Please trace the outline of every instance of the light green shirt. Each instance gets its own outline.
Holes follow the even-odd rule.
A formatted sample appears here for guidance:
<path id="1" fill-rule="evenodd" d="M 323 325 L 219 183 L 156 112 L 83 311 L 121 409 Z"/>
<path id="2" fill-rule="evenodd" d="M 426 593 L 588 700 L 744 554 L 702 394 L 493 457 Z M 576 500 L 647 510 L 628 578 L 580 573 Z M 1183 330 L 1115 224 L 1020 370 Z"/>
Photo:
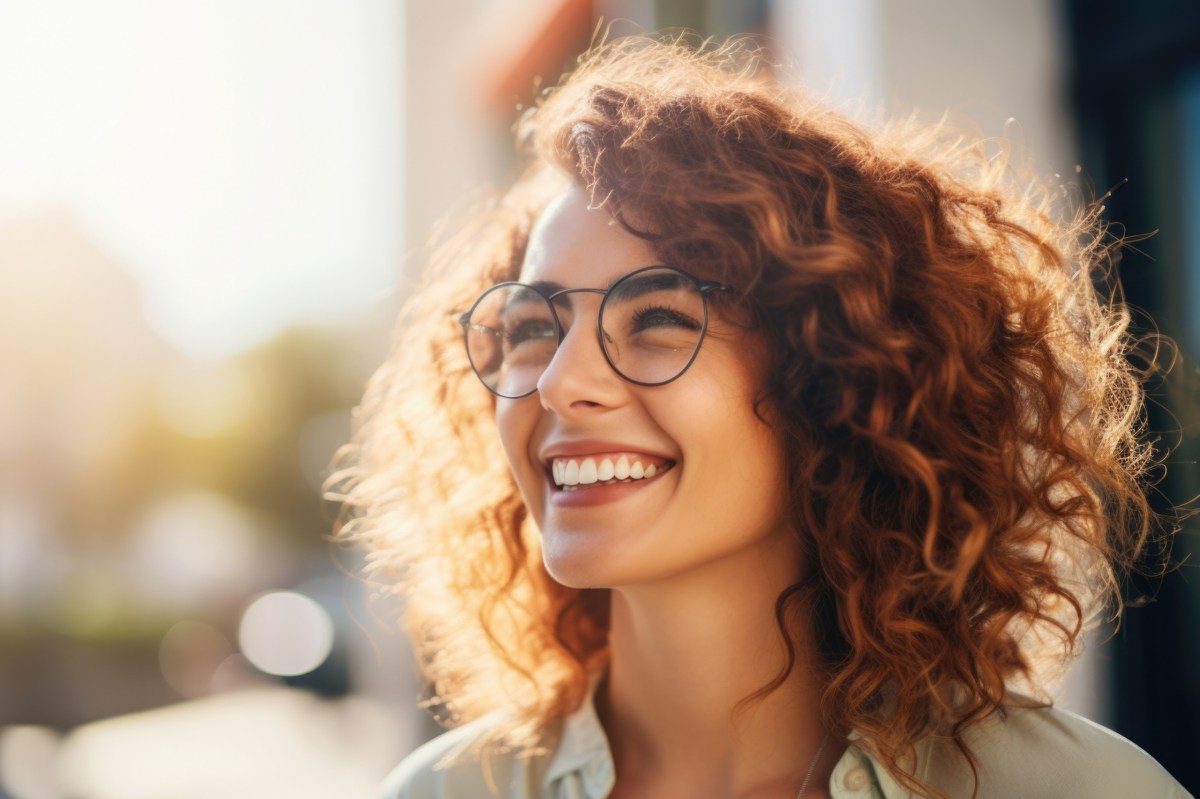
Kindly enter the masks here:
<path id="1" fill-rule="evenodd" d="M 1031 709 L 1014 707 L 971 728 L 965 735 L 979 762 L 979 799 L 1192 799 L 1189 793 L 1143 750 L 1110 730 L 1066 711 L 1051 708 Z M 555 750 L 539 757 L 491 754 L 484 769 L 474 742 L 493 722 L 485 718 L 442 735 L 414 751 L 386 780 L 382 797 L 394 799 L 604 799 L 613 789 L 615 774 L 607 739 L 590 699 L 564 722 Z M 901 787 L 875 759 L 852 740 L 834 769 L 828 786 L 832 799 L 911 799 L 911 794 Z M 972 796 L 972 771 L 951 740 L 930 738 L 917 745 L 918 776 L 953 799 Z"/>

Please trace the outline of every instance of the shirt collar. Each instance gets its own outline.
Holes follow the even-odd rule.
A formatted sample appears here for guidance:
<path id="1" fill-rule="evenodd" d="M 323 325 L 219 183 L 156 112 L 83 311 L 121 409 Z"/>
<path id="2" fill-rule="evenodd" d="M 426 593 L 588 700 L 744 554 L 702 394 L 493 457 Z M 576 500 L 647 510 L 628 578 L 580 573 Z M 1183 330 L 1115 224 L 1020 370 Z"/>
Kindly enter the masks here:
<path id="1" fill-rule="evenodd" d="M 592 678 L 590 687 L 580 708 L 564 719 L 556 751 L 547 768 L 543 782 L 547 786 L 571 773 L 579 773 L 588 799 L 601 799 L 609 793 L 615 781 L 615 768 L 606 735 L 597 715 L 594 702 L 595 691 L 599 680 L 599 676 Z"/>
<path id="2" fill-rule="evenodd" d="M 588 799 L 604 799 L 615 784 L 615 769 L 607 738 L 595 708 L 594 697 L 599 677 L 593 679 L 581 707 L 564 719 L 555 752 L 544 775 L 544 783 L 547 787 L 573 773 L 578 774 Z M 857 730 L 848 735 L 849 745 L 835 767 L 830 782 L 831 794 L 834 799 L 912 799 L 910 795 L 867 750 L 857 743 L 863 737 Z"/>

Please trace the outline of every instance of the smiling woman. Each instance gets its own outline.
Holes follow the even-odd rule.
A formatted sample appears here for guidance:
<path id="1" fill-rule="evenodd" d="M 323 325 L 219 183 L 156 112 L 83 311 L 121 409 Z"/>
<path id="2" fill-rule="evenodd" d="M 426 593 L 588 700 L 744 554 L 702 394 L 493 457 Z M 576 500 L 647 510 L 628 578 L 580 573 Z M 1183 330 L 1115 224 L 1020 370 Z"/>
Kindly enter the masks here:
<path id="1" fill-rule="evenodd" d="M 335 484 L 349 511 L 340 535 L 370 547 L 373 576 L 407 600 L 408 620 L 440 719 L 457 728 L 410 755 L 385 787 L 392 797 L 1062 797 L 1187 796 L 1152 759 L 1113 733 L 1052 707 L 1043 688 L 1075 655 L 1084 626 L 1104 607 L 1119 613 L 1118 580 L 1170 525 L 1149 511 L 1142 486 L 1156 455 L 1140 439 L 1142 391 L 1125 309 L 1095 292 L 1109 262 L 1096 210 L 1085 209 L 1066 225 L 1001 163 L 977 149 L 908 127 L 871 133 L 756 74 L 757 54 L 738 44 L 702 53 L 681 44 L 634 37 L 597 48 L 518 127 L 531 163 L 526 177 L 436 254 L 429 281 L 401 316 L 397 350 L 371 382 Z"/>

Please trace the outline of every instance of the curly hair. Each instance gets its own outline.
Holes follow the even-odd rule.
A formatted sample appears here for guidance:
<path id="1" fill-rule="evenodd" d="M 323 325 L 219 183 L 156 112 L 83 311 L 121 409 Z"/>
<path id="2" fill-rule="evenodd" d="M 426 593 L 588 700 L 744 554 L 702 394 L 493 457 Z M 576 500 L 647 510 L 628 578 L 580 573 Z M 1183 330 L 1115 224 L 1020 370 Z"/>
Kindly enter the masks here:
<path id="1" fill-rule="evenodd" d="M 962 732 L 1023 693 L 1045 702 L 1045 681 L 1074 656 L 1087 623 L 1102 609 L 1120 613 L 1119 581 L 1160 527 L 1143 494 L 1157 453 L 1143 439 L 1143 375 L 1130 361 L 1136 343 L 1112 274 L 1113 253 L 1094 204 L 1063 216 L 1055 207 L 1063 191 L 1024 179 L 988 146 L 908 123 L 869 131 L 764 76 L 759 53 L 739 43 L 708 50 L 638 36 L 597 47 L 517 125 L 518 140 L 530 162 L 524 178 L 433 253 L 430 277 L 401 315 L 394 353 L 370 382 L 332 485 L 347 509 L 340 537 L 367 545 L 370 573 L 405 598 L 407 619 L 435 705 L 451 725 L 505 708 L 500 737 L 508 744 L 537 744 L 539 731 L 578 706 L 607 653 L 607 591 L 567 589 L 546 574 L 537 537 L 499 447 L 491 397 L 472 375 L 453 319 L 488 285 L 517 276 L 531 223 L 555 191 L 574 180 L 667 262 L 727 283 L 769 344 L 770 377 L 760 396 L 787 448 L 790 520 L 810 566 L 807 579 L 778 598 L 776 618 L 792 662 L 760 695 L 780 685 L 794 665 L 795 604 L 815 609 L 823 723 L 844 735 L 853 729 L 910 790 L 938 795 L 912 775 L 913 745 L 929 734 L 950 735 L 971 761 Z"/>

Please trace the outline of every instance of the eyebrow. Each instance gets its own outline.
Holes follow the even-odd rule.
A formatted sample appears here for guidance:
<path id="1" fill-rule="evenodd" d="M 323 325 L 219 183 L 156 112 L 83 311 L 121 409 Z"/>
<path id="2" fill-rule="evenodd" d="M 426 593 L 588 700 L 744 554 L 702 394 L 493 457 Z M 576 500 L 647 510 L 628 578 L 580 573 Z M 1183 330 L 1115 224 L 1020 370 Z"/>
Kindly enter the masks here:
<path id="1" fill-rule="evenodd" d="M 683 277 L 676 273 L 658 273 L 656 274 L 644 274 L 631 278 L 626 285 L 630 288 L 622 294 L 631 298 L 662 290 L 669 290 L 677 287 L 684 283 Z"/>
<path id="2" fill-rule="evenodd" d="M 525 285 L 529 286 L 545 296 L 566 290 L 568 288 L 562 284 L 551 281 L 536 281 Z M 623 275 L 610 280 L 604 290 L 610 290 L 624 275 Z"/>
<path id="3" fill-rule="evenodd" d="M 634 296 L 661 288 L 666 288 L 673 284 L 679 284 L 678 276 L 657 275 L 653 276 L 647 276 L 633 279 L 630 283 L 631 286 L 641 288 Z M 552 281 L 535 281 L 527 285 L 545 296 L 566 290 L 566 287 L 559 283 Z M 609 280 L 604 290 L 609 291 L 617 283 L 629 276 L 628 272 Z"/>
<path id="4" fill-rule="evenodd" d="M 521 294 L 511 294 L 506 297 L 503 306 L 503 310 L 507 310 L 522 305 L 527 305 L 539 302 L 534 300 L 528 295 L 523 293 Z M 538 293 L 542 293 L 542 288 L 536 285 L 532 285 Z M 542 294 L 543 298 L 549 295 Z"/>
<path id="5" fill-rule="evenodd" d="M 565 289 L 564 285 L 551 281 L 537 281 L 532 283 L 526 284 L 542 295 L 547 297 L 552 294 Z"/>

